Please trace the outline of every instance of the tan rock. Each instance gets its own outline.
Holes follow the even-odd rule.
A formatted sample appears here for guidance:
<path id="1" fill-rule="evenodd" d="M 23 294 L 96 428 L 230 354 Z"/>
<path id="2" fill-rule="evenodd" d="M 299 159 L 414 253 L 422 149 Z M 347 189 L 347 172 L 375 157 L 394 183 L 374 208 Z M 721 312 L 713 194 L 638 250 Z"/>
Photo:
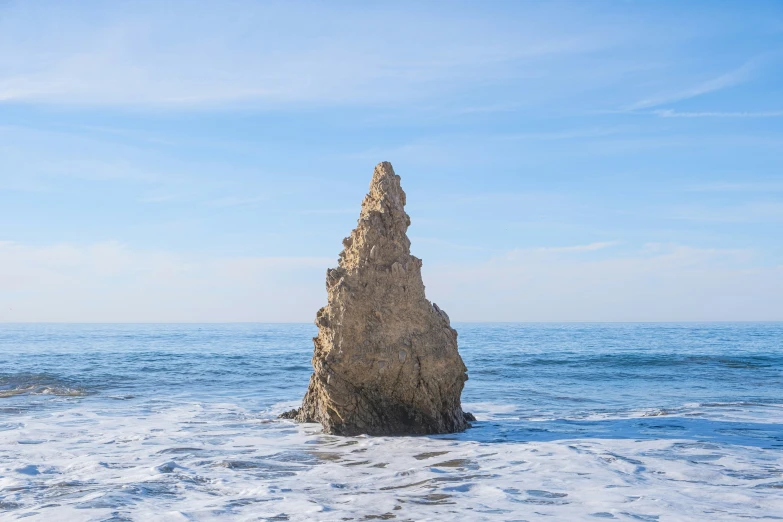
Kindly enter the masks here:
<path id="1" fill-rule="evenodd" d="M 325 432 L 344 435 L 429 434 L 461 431 L 470 426 L 467 420 L 473 417 L 462 412 L 460 400 L 467 370 L 458 352 L 456 331 L 450 327 L 449 318 L 439 307 L 426 299 L 421 274 L 422 261 L 410 254 L 410 242 L 406 234 L 410 219 L 404 209 L 406 196 L 390 163 L 384 162 L 376 165 L 368 194 L 364 199 L 357 227 L 344 239 L 338 267 L 327 270 L 326 280 L 328 304 L 317 312 L 318 336 L 314 338 L 313 374 L 301 408 L 295 416 L 299 422 L 321 422 Z"/>

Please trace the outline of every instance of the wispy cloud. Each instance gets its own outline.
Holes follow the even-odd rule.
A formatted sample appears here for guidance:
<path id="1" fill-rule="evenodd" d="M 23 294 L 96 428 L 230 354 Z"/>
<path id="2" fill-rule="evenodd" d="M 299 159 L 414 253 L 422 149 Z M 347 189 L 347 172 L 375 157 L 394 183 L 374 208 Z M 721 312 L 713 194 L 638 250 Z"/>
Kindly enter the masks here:
<path id="1" fill-rule="evenodd" d="M 50 188 L 47 184 L 34 180 L 27 180 L 15 178 L 3 179 L 0 175 L 0 190 L 19 192 L 43 192 L 49 190 Z"/>
<path id="2" fill-rule="evenodd" d="M 783 111 L 738 112 L 680 112 L 668 109 L 666 110 L 657 110 L 651 113 L 664 118 L 774 118 L 783 117 Z"/>
<path id="3" fill-rule="evenodd" d="M 676 220 L 710 223 L 783 223 L 783 202 L 775 201 L 753 201 L 744 203 L 727 205 L 706 205 L 702 204 L 684 205 L 670 209 L 665 217 Z"/>
<path id="4" fill-rule="evenodd" d="M 147 3 L 142 10 L 116 4 L 83 17 L 76 9 L 64 9 L 53 3 L 48 10 L 32 9 L 22 2 L 6 6 L 0 24 L 0 101 L 35 102 L 88 105 L 113 104 L 176 107 L 258 104 L 271 109 L 294 104 L 364 104 L 430 98 L 436 93 L 455 92 L 468 85 L 508 80 L 509 64 L 534 63 L 541 58 L 584 54 L 604 47 L 611 38 L 609 32 L 583 28 L 579 31 L 530 9 L 525 32 L 487 11 L 479 24 L 470 12 L 449 11 L 414 5 L 400 11 L 364 5 L 351 7 L 308 4 L 307 8 L 292 8 L 273 3 L 234 2 L 229 10 L 209 3 L 165 5 Z M 44 25 L 57 18 L 58 31 L 42 31 L 35 41 L 24 36 L 29 27 Z M 396 28 L 379 36 L 377 27 Z"/>
<path id="5" fill-rule="evenodd" d="M 588 244 L 556 247 L 536 247 L 531 250 L 535 252 L 558 253 L 566 253 L 589 252 L 605 249 L 619 244 L 619 241 L 608 241 L 606 242 L 596 242 Z"/>
<path id="6" fill-rule="evenodd" d="M 38 246 L 5 241 L 0 243 L 0 321 L 194 322 L 215 321 L 309 321 L 315 310 L 323 304 L 323 272 L 334 261 L 329 258 L 303 257 L 194 257 L 167 251 L 139 250 L 117 241 L 86 244 L 62 243 Z"/>
<path id="7" fill-rule="evenodd" d="M 522 248 L 517 248 L 506 252 L 495 259 L 506 262 L 526 258 L 533 256 L 539 257 L 546 256 L 555 256 L 593 252 L 607 249 L 620 244 L 620 241 L 604 241 L 586 244 L 559 246 L 541 246 Z"/>
<path id="8" fill-rule="evenodd" d="M 720 182 L 707 183 L 688 186 L 686 190 L 694 192 L 716 192 L 739 193 L 745 193 L 760 192 L 764 193 L 775 192 L 779 192 L 783 191 L 783 182 L 726 182 L 722 181 Z"/>
<path id="9" fill-rule="evenodd" d="M 174 194 L 163 194 L 159 195 L 151 195 L 141 198 L 139 202 L 146 203 L 162 203 L 172 201 L 178 199 L 178 196 Z"/>
<path id="10" fill-rule="evenodd" d="M 465 161 L 464 150 L 471 145 L 464 143 L 463 154 L 459 155 L 459 145 L 463 144 L 460 140 L 456 143 L 434 138 L 421 138 L 408 143 L 384 147 L 373 147 L 361 151 L 345 153 L 334 155 L 341 159 L 361 160 L 374 163 L 380 160 L 387 160 L 393 158 L 397 162 L 404 162 L 421 165 L 435 164 L 440 165 L 455 165 Z"/>
<path id="11" fill-rule="evenodd" d="M 479 114 L 490 113 L 513 112 L 520 109 L 521 105 L 517 103 L 513 104 L 507 104 L 485 105 L 462 107 L 448 111 L 452 114 Z"/>
<path id="12" fill-rule="evenodd" d="M 596 258 L 571 255 L 567 252 L 549 251 L 537 256 L 522 256 L 510 252 L 476 264 L 455 264 L 423 265 L 428 295 L 437 300 L 455 320 L 525 321 L 670 321 L 751 320 L 783 320 L 783 301 L 779 297 L 783 289 L 783 267 L 756 265 L 752 250 L 697 248 L 684 245 L 649 244 L 631 251 L 624 251 Z M 481 307 L 471 305 L 470 298 L 481 300 Z"/>
<path id="13" fill-rule="evenodd" d="M 472 251 L 486 251 L 491 250 L 485 247 L 453 242 L 434 237 L 416 236 L 411 236 L 410 238 L 413 245 L 427 244 L 459 250 Z"/>
<path id="14" fill-rule="evenodd" d="M 754 265 L 754 252 L 742 249 L 699 248 L 673 244 L 649 244 L 631 251 L 611 252 L 599 257 L 572 254 L 608 249 L 614 242 L 528 249 L 538 255 L 519 255 L 517 251 L 504 252 L 482 262 L 461 264 L 425 264 L 424 273 L 428 296 L 442 304 L 456 320 L 558 321 L 627 320 L 783 320 L 783 266 Z M 69 243 L 34 246 L 0 240 L 0 321 L 87 321 L 108 322 L 181 321 L 308 321 L 325 300 L 323 289 L 324 270 L 333 264 L 333 259 L 316 257 L 206 257 L 136 249 L 117 241 L 81 245 Z"/>
<path id="15" fill-rule="evenodd" d="M 355 208 L 334 208 L 332 209 L 305 209 L 300 211 L 299 214 L 304 215 L 333 215 L 358 214 L 358 210 Z"/>
<path id="16" fill-rule="evenodd" d="M 503 140 L 523 141 L 526 140 L 567 140 L 589 138 L 595 138 L 615 135 L 630 131 L 627 127 L 616 127 L 602 128 L 577 129 L 571 129 L 549 132 L 533 132 L 509 134 L 497 136 L 496 139 Z"/>
<path id="17" fill-rule="evenodd" d="M 208 201 L 208 206 L 221 207 L 233 207 L 238 206 L 253 205 L 270 200 L 268 196 L 262 195 L 260 196 L 227 196 L 221 197 Z"/>
<path id="18" fill-rule="evenodd" d="M 685 100 L 700 96 L 709 93 L 714 92 L 740 84 L 748 80 L 758 65 L 759 59 L 755 58 L 748 61 L 739 67 L 713 78 L 693 86 L 680 90 L 644 99 L 637 102 L 628 107 L 630 111 L 648 108 Z"/>

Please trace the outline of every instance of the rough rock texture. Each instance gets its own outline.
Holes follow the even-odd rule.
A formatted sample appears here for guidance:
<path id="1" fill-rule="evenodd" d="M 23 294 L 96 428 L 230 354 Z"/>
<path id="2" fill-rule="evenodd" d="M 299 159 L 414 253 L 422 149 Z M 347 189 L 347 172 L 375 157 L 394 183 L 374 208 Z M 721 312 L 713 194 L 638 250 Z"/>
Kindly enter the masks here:
<path id="1" fill-rule="evenodd" d="M 426 434 L 457 432 L 469 427 L 470 414 L 463 413 L 460 402 L 467 370 L 458 352 L 457 335 L 444 311 L 426 299 L 421 274 L 422 261 L 410 254 L 410 242 L 406 234 L 410 219 L 404 209 L 406 196 L 390 163 L 384 161 L 375 167 L 369 194 L 365 197 L 356 229 L 344 241 L 338 267 L 327 270 L 328 305 L 317 312 L 318 336 L 314 338 L 313 374 L 296 421 L 322 423 L 325 432 L 343 435 L 369 434 L 374 435 Z"/>

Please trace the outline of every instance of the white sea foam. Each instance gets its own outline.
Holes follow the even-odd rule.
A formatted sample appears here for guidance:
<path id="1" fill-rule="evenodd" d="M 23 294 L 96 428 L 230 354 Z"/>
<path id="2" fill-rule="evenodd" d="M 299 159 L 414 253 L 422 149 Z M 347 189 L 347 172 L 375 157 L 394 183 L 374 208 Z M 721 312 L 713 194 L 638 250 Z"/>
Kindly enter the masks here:
<path id="1" fill-rule="evenodd" d="M 593 520 L 597 517 L 631 520 L 734 520 L 783 514 L 783 455 L 779 449 L 739 444 L 725 437 L 676 437 L 676 433 L 657 438 L 587 437 L 535 436 L 536 432 L 509 435 L 492 415 L 509 413 L 507 405 L 476 404 L 480 422 L 465 434 L 434 437 L 335 437 L 322 434 L 319 427 L 276 420 L 275 414 L 296 405 L 284 402 L 263 413 L 251 412 L 231 403 L 176 403 L 161 401 L 135 404 L 120 411 L 103 403 L 76 402 L 71 408 L 54 411 L 31 411 L 15 416 L 19 424 L 0 431 L 0 518 L 11 520 L 122 520 L 324 520 L 367 519 L 430 520 Z"/>
<path id="2" fill-rule="evenodd" d="M 780 347 L 783 325 L 459 325 L 461 351 L 472 374 L 463 394 L 464 406 L 478 418 L 474 428 L 453 436 L 391 438 L 369 437 L 341 438 L 322 434 L 319 427 L 278 420 L 275 415 L 299 405 L 310 374 L 312 325 L 43 325 L 0 328 L 0 520 L 294 520 L 534 520 L 727 521 L 781 517 L 783 505 L 783 406 L 780 399 L 783 377 Z"/>

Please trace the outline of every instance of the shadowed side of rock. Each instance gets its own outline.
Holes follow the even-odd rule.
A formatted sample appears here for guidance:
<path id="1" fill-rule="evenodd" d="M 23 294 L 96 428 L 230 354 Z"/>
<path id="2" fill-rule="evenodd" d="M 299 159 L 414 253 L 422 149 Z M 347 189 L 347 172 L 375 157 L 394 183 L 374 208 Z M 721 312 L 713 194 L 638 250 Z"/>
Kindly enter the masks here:
<path id="1" fill-rule="evenodd" d="M 406 233 L 411 221 L 404 209 L 406 196 L 390 163 L 384 162 L 376 166 L 368 193 L 363 202 L 357 226 L 344 241 L 338 267 L 327 271 L 328 304 L 317 312 L 318 336 L 314 338 L 313 374 L 301 408 L 295 414 L 299 422 L 320 422 L 326 432 L 344 435 L 369 434 L 376 435 L 431 434 L 461 431 L 470 426 L 459 402 L 468 371 L 457 350 L 457 332 L 451 327 L 448 315 L 435 304 L 426 299 L 421 274 L 422 261 L 410 254 L 410 242 Z"/>

